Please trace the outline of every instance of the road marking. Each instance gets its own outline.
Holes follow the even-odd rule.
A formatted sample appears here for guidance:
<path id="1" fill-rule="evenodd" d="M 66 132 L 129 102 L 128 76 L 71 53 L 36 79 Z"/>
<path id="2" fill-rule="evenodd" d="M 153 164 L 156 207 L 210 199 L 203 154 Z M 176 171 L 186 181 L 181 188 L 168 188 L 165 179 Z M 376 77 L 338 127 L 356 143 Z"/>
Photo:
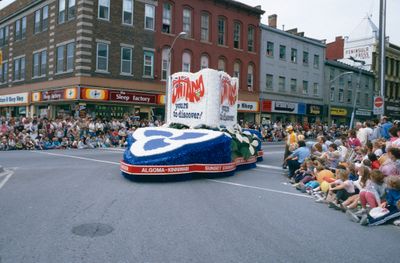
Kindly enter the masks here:
<path id="1" fill-rule="evenodd" d="M 117 153 L 125 152 L 125 149 L 117 148 L 97 148 L 100 150 L 112 152 L 119 152 Z"/>
<path id="2" fill-rule="evenodd" d="M 246 188 L 254 189 L 264 191 L 277 193 L 294 196 L 306 198 L 314 198 L 311 196 L 302 194 L 298 194 L 289 192 L 281 191 L 268 188 L 264 188 L 260 187 L 247 185 L 236 183 L 221 180 L 209 179 L 207 180 L 215 182 L 217 183 L 224 184 L 241 187 Z"/>
<path id="3" fill-rule="evenodd" d="M 276 154 L 281 153 L 282 154 L 285 152 L 283 151 L 264 151 L 264 155 L 272 154 Z"/>
<path id="4" fill-rule="evenodd" d="M 76 159 L 91 161 L 96 162 L 111 164 L 120 165 L 120 163 L 118 162 L 114 162 L 102 160 L 90 158 L 76 156 L 63 154 L 59 154 L 46 152 L 38 151 L 31 151 L 32 153 L 36 153 L 49 155 L 63 157 L 71 158 Z"/>
<path id="5" fill-rule="evenodd" d="M 257 164 L 257 167 L 265 168 L 269 169 L 273 169 L 282 171 L 285 170 L 281 168 L 283 167 L 275 166 L 261 164 Z"/>
<path id="6" fill-rule="evenodd" d="M 1 177 L 5 176 L 5 180 L 4 178 L 3 181 L 0 182 L 0 191 L 2 188 L 11 177 L 14 173 L 13 171 L 7 171 L 1 175 L 0 176 Z"/>

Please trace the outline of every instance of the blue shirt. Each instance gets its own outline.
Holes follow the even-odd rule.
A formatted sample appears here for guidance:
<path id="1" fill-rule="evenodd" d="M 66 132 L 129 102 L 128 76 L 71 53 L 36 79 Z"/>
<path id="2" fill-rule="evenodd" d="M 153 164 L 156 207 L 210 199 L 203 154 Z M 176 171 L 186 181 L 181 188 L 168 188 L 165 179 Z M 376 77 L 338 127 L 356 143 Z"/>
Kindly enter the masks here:
<path id="1" fill-rule="evenodd" d="M 386 189 L 386 200 L 388 205 L 392 206 L 396 206 L 398 201 L 400 200 L 400 191 L 395 189 Z"/>
<path id="2" fill-rule="evenodd" d="M 382 137 L 383 137 L 387 140 L 389 140 L 390 139 L 389 130 L 393 125 L 391 122 L 387 122 L 383 124 L 381 128 L 381 133 Z"/>
<path id="3" fill-rule="evenodd" d="M 298 157 L 297 161 L 300 163 L 303 163 L 306 158 L 310 156 L 310 150 L 306 147 L 300 147 L 294 151 L 290 156 L 291 158 Z"/>

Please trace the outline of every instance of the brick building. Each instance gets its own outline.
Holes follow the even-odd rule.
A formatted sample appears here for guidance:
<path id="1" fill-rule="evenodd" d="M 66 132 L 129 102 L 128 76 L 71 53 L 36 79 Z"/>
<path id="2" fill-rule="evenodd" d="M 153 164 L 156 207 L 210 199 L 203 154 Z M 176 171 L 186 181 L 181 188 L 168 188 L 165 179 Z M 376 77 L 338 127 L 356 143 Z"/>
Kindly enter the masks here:
<path id="1" fill-rule="evenodd" d="M 168 52 L 175 37 L 181 32 L 187 32 L 186 36 L 176 41 L 171 52 L 171 73 L 182 71 L 188 71 L 195 72 L 203 68 L 207 67 L 225 71 L 232 76 L 239 77 L 239 107 L 238 120 L 253 122 L 259 120 L 259 79 L 260 21 L 260 16 L 265 12 L 257 7 L 251 7 L 236 1 L 224 0 L 210 1 L 212 0 L 178 1 L 159 0 L 156 9 L 156 16 L 155 37 L 156 58 L 155 73 L 164 85 L 167 74 L 168 58 Z"/>
<path id="2" fill-rule="evenodd" d="M 157 117 L 162 118 L 164 114 L 163 95 L 165 91 L 165 50 L 179 32 L 186 31 L 191 34 L 175 43 L 172 54 L 172 72 L 187 70 L 194 72 L 205 66 L 227 70 L 229 74 L 239 76 L 241 87 L 240 100 L 258 102 L 258 77 L 259 23 L 262 10 L 229 0 L 209 1 L 173 2 L 145 0 L 18 0 L 0 11 L 0 47 L 3 53 L 2 69 L 0 73 L 0 114 L 9 116 L 30 115 L 38 115 L 52 117 L 65 114 L 120 117 L 125 113 L 134 114 L 143 118 Z"/>

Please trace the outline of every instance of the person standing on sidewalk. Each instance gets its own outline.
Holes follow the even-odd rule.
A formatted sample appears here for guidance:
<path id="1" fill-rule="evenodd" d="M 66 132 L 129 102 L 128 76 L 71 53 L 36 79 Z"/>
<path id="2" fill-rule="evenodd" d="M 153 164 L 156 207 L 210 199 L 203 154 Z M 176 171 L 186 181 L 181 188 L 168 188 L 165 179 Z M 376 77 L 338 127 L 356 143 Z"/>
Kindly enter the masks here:
<path id="1" fill-rule="evenodd" d="M 308 158 L 310 155 L 310 149 L 305 145 L 307 144 L 303 141 L 299 141 L 298 144 L 299 147 L 290 154 L 285 160 L 287 163 L 289 170 L 289 176 L 291 179 L 294 175 L 294 172 L 298 169 L 299 169 L 307 157 Z"/>
<path id="2" fill-rule="evenodd" d="M 294 126 L 291 125 L 287 126 L 286 131 L 287 133 L 285 146 L 284 159 L 282 167 L 285 169 L 287 168 L 287 160 L 286 162 L 287 157 L 291 154 L 295 147 L 294 147 L 297 143 L 297 134 L 294 132 L 293 127 Z"/>

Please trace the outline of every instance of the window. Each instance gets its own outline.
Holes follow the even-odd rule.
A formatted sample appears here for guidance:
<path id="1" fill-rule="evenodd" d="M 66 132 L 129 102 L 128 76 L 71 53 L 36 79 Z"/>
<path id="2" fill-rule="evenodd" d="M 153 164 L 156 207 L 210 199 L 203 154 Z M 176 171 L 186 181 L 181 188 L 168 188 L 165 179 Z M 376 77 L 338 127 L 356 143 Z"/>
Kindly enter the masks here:
<path id="1" fill-rule="evenodd" d="M 297 63 L 297 49 L 292 48 L 291 51 L 291 62 L 293 63 Z"/>
<path id="2" fill-rule="evenodd" d="M 267 42 L 267 48 L 266 52 L 267 56 L 273 57 L 274 55 L 274 43 L 272 42 Z"/>
<path id="3" fill-rule="evenodd" d="M 168 60 L 169 48 L 164 48 L 162 51 L 162 57 L 161 74 L 161 78 L 162 80 L 166 80 L 167 79 L 168 69 Z"/>
<path id="4" fill-rule="evenodd" d="M 14 80 L 24 80 L 25 78 L 25 57 L 21 57 L 21 58 L 14 59 Z"/>
<path id="5" fill-rule="evenodd" d="M 171 27 L 172 15 L 172 11 L 171 4 L 169 3 L 164 3 L 163 6 L 163 17 L 162 32 L 167 33 L 171 33 Z"/>
<path id="6" fill-rule="evenodd" d="M 153 77 L 153 73 L 154 57 L 154 53 L 150 51 L 145 51 L 144 54 L 144 71 L 143 73 L 144 77 Z"/>
<path id="7" fill-rule="evenodd" d="M 9 26 L 4 26 L 6 27 L 0 28 L 0 47 L 1 47 L 8 44 L 9 30 Z"/>
<path id="8" fill-rule="evenodd" d="M 26 17 L 23 17 L 21 23 L 21 37 L 24 38 L 26 37 L 26 31 L 27 21 Z"/>
<path id="9" fill-rule="evenodd" d="M 318 70 L 319 66 L 319 55 L 314 55 L 314 68 L 317 68 Z"/>
<path id="10" fill-rule="evenodd" d="M 190 72 L 191 68 L 191 57 L 190 53 L 186 52 L 184 52 L 182 56 L 182 71 L 185 72 Z"/>
<path id="11" fill-rule="evenodd" d="M 248 51 L 250 52 L 254 52 L 255 50 L 254 46 L 254 42 L 255 34 L 254 36 L 255 31 L 253 26 L 250 26 L 248 29 L 248 37 L 247 35 L 248 42 L 247 40 L 248 46 Z"/>
<path id="12" fill-rule="evenodd" d="M 352 99 L 352 90 L 348 90 L 347 93 L 347 102 L 350 103 L 351 103 Z"/>
<path id="13" fill-rule="evenodd" d="M 15 25 L 15 40 L 20 40 L 21 38 L 21 20 L 16 20 Z"/>
<path id="14" fill-rule="evenodd" d="M 297 79 L 291 79 L 290 88 L 290 89 L 292 93 L 296 93 L 297 91 Z"/>
<path id="15" fill-rule="evenodd" d="M 273 88 L 273 75 L 269 74 L 266 74 L 266 89 L 268 90 L 272 90 Z"/>
<path id="16" fill-rule="evenodd" d="M 185 32 L 187 33 L 187 37 L 191 37 L 192 35 L 192 11 L 186 8 L 184 9 L 183 10 L 183 32 Z"/>
<path id="17" fill-rule="evenodd" d="M 67 58 L 66 71 L 72 71 L 73 69 L 74 61 L 74 57 L 75 43 L 70 43 L 68 44 L 67 45 Z"/>
<path id="18" fill-rule="evenodd" d="M 201 57 L 200 62 L 200 67 L 201 69 L 208 68 L 209 66 L 209 56 L 205 54 L 204 53 Z"/>
<path id="19" fill-rule="evenodd" d="M 99 19 L 110 20 L 110 0 L 99 0 L 98 15 L 98 17 Z"/>
<path id="20" fill-rule="evenodd" d="M 303 81 L 303 94 L 306 95 L 309 93 L 308 88 L 308 81 Z"/>
<path id="21" fill-rule="evenodd" d="M 240 47 L 241 30 L 241 26 L 240 23 L 236 22 L 234 24 L 234 29 L 233 44 L 234 48 L 239 49 L 240 49 L 241 45 Z"/>
<path id="22" fill-rule="evenodd" d="M 314 96 L 318 96 L 319 90 L 319 89 L 318 85 L 319 87 L 318 83 L 314 83 L 313 86 L 313 94 Z"/>
<path id="23" fill-rule="evenodd" d="M 104 43 L 97 43 L 97 63 L 96 70 L 98 71 L 102 71 L 107 72 L 108 70 L 108 44 Z"/>
<path id="24" fill-rule="evenodd" d="M 339 89 L 338 98 L 339 102 L 343 102 L 344 100 L 344 98 L 343 89 Z"/>
<path id="25" fill-rule="evenodd" d="M 35 10 L 34 19 L 34 33 L 36 33 L 40 32 L 41 28 L 41 11 L 40 9 L 36 11 Z"/>
<path id="26" fill-rule="evenodd" d="M 8 62 L 4 62 L 3 61 L 2 66 L 0 69 L 0 83 L 7 83 L 8 81 Z"/>
<path id="27" fill-rule="evenodd" d="M 234 65 L 233 77 L 235 77 L 239 79 L 240 79 L 240 64 L 239 62 L 235 62 Z"/>
<path id="28" fill-rule="evenodd" d="M 253 91 L 254 77 L 254 69 L 253 65 L 248 65 L 247 78 L 247 83 L 248 91 Z"/>
<path id="29" fill-rule="evenodd" d="M 201 18 L 201 40 L 204 41 L 209 41 L 209 14 L 205 13 L 202 13 Z"/>
<path id="30" fill-rule="evenodd" d="M 121 73 L 124 74 L 132 75 L 132 48 L 126 47 L 121 47 Z"/>
<path id="31" fill-rule="evenodd" d="M 76 14 L 76 0 L 68 0 L 68 20 L 71 20 L 75 18 Z"/>
<path id="32" fill-rule="evenodd" d="M 155 16 L 155 6 L 147 4 L 145 6 L 145 29 L 154 30 Z"/>
<path id="33" fill-rule="evenodd" d="M 285 78 L 286 77 L 280 76 L 279 75 L 278 84 L 279 91 L 283 92 L 284 90 L 285 92 L 285 85 L 286 87 Z"/>
<path id="34" fill-rule="evenodd" d="M 126 25 L 133 25 L 133 0 L 123 0 L 123 12 L 122 23 Z"/>
<path id="35" fill-rule="evenodd" d="M 224 18 L 220 17 L 219 19 L 218 17 L 218 45 L 225 45 L 226 42 L 225 37 L 225 32 L 226 22 Z"/>
<path id="36" fill-rule="evenodd" d="M 57 47 L 57 62 L 56 71 L 57 73 L 64 72 L 64 56 L 65 46 L 63 45 Z"/>
<path id="37" fill-rule="evenodd" d="M 364 94 L 365 98 L 364 99 L 365 106 L 368 106 L 369 104 L 369 94 Z"/>
<path id="38" fill-rule="evenodd" d="M 303 51 L 303 63 L 304 65 L 308 65 L 309 63 L 309 53 L 305 51 Z"/>
<path id="39" fill-rule="evenodd" d="M 33 67 L 32 76 L 33 78 L 38 77 L 44 76 L 46 75 L 47 65 L 47 51 L 45 50 L 43 51 L 34 53 L 33 56 Z"/>
<path id="40" fill-rule="evenodd" d="M 332 81 L 335 77 L 335 69 L 334 68 L 330 68 L 330 73 L 329 80 Z"/>
<path id="41" fill-rule="evenodd" d="M 286 46 L 282 45 L 280 45 L 280 49 L 279 58 L 282 60 L 286 60 Z"/>
<path id="42" fill-rule="evenodd" d="M 226 60 L 223 58 L 219 58 L 218 63 L 218 70 L 221 71 L 226 71 Z"/>
<path id="43" fill-rule="evenodd" d="M 335 88 L 333 87 L 331 87 L 330 94 L 330 101 L 333 102 L 334 100 L 334 96 Z"/>
<path id="44" fill-rule="evenodd" d="M 43 7 L 42 12 L 43 16 L 42 14 L 42 31 L 46 31 L 48 28 L 48 6 L 44 6 L 46 7 Z"/>
<path id="45" fill-rule="evenodd" d="M 60 24 L 65 22 L 65 18 L 66 14 L 65 9 L 66 6 L 64 5 L 66 4 L 65 1 L 67 0 L 59 0 L 59 4 L 58 19 L 58 23 Z"/>
<path id="46" fill-rule="evenodd" d="M 361 104 L 360 103 L 360 99 L 361 95 L 359 91 L 356 93 L 357 98 L 356 101 L 357 105 Z"/>

